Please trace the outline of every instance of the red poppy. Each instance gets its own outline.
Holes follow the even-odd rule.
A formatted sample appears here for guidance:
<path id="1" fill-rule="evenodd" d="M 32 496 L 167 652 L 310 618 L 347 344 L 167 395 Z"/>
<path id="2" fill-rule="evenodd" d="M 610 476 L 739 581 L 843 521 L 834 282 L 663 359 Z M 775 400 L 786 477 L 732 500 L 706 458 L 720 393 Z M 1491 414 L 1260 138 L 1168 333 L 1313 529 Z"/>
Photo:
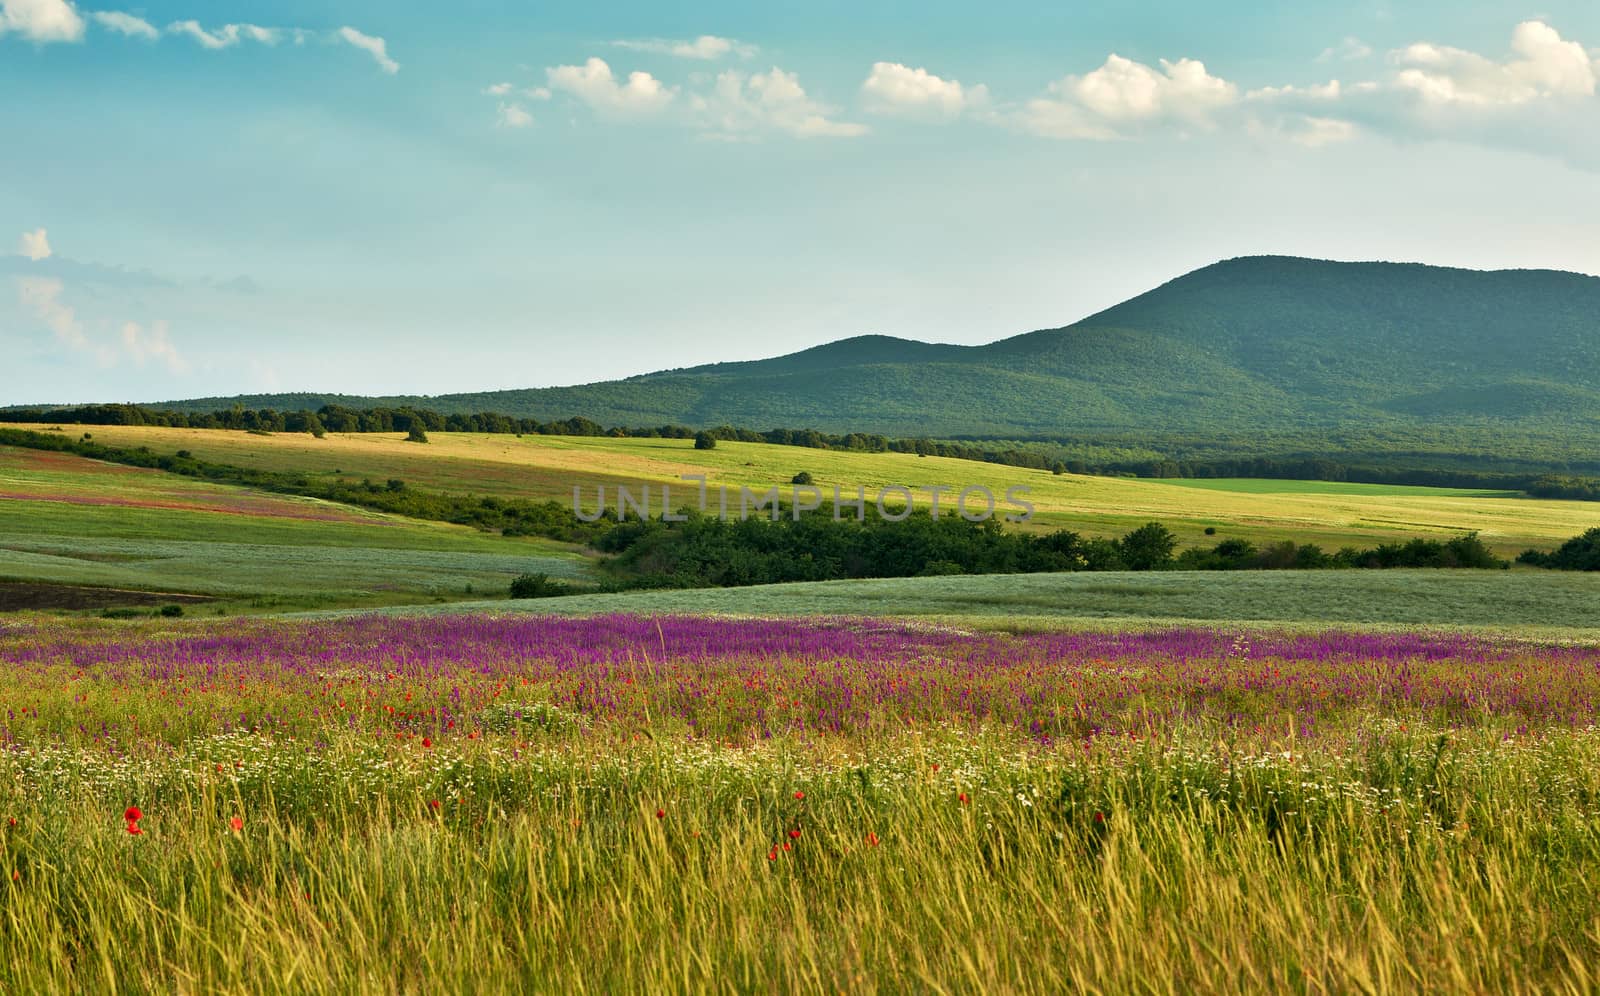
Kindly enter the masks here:
<path id="1" fill-rule="evenodd" d="M 242 818 L 235 816 L 230 821 L 230 827 L 233 832 L 237 833 L 242 831 L 243 826 L 243 822 Z"/>
<path id="2" fill-rule="evenodd" d="M 1099 811 L 1095 811 L 1093 818 L 1095 823 L 1102 824 L 1105 822 L 1105 817 L 1103 813 Z"/>
<path id="3" fill-rule="evenodd" d="M 961 792 L 958 797 L 960 803 L 965 804 L 969 803 L 969 797 L 965 792 Z"/>
<path id="4" fill-rule="evenodd" d="M 663 809 L 658 809 L 655 814 L 658 819 L 664 819 L 665 815 L 666 815 Z"/>
<path id="5" fill-rule="evenodd" d="M 875 832 L 869 832 L 866 837 L 866 841 L 869 845 L 874 847 L 878 846 L 880 840 L 878 836 Z"/>
<path id="6" fill-rule="evenodd" d="M 429 807 L 436 810 L 440 808 L 440 801 L 436 800 L 430 800 Z"/>
<path id="7" fill-rule="evenodd" d="M 801 832 L 798 828 L 788 831 L 788 836 L 792 839 L 797 839 L 801 836 Z"/>
<path id="8" fill-rule="evenodd" d="M 778 856 L 777 854 L 777 850 L 775 847 L 769 852 L 768 857 L 769 861 L 776 861 Z"/>
<path id="9" fill-rule="evenodd" d="M 425 737 L 422 740 L 422 746 L 425 748 L 431 748 L 432 744 L 431 738 Z"/>
<path id="10" fill-rule="evenodd" d="M 794 794 L 794 798 L 797 800 L 803 800 L 805 796 L 804 792 L 797 790 Z"/>
<path id="11" fill-rule="evenodd" d="M 124 816 L 125 820 L 131 823 L 136 823 L 143 818 L 143 812 L 136 806 L 130 806 L 125 811 Z"/>
<path id="12" fill-rule="evenodd" d="M 788 842 L 784 842 L 782 846 L 783 851 L 788 851 L 792 850 L 791 844 Z"/>
<path id="13" fill-rule="evenodd" d="M 126 827 L 126 831 L 131 835 L 141 835 L 143 832 L 142 828 L 136 823 L 129 821 Z"/>

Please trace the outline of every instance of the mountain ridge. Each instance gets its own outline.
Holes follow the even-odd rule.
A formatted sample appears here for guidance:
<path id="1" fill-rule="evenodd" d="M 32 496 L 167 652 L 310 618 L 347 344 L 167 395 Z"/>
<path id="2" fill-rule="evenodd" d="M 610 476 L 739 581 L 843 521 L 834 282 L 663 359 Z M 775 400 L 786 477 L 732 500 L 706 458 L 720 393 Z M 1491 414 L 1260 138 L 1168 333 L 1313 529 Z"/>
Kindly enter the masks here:
<path id="1" fill-rule="evenodd" d="M 1027 332 L 981 345 L 942 344 L 877 334 L 853 336 L 770 358 L 696 365 L 582 385 L 430 396 L 367 397 L 310 392 L 197 399 L 152 406 L 191 411 L 224 407 L 417 406 L 448 413 L 494 412 L 549 421 L 580 415 L 608 425 L 775 426 L 907 435 L 1036 438 L 1118 433 L 1217 435 L 1283 432 L 1388 431 L 1414 436 L 1437 430 L 1514 427 L 1563 438 L 1600 429 L 1600 277 L 1549 269 L 1473 270 L 1415 263 L 1337 262 L 1285 256 L 1244 256 L 1205 266 L 1069 325 Z"/>

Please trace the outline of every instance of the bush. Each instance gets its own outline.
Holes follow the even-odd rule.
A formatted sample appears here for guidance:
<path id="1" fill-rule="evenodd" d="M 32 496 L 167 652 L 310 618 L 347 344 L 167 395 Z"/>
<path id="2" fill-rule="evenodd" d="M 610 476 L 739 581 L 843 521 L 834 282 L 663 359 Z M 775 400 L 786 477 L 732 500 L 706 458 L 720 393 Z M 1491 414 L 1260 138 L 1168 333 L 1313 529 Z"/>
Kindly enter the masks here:
<path id="1" fill-rule="evenodd" d="M 181 617 L 184 613 L 182 606 L 177 604 L 168 604 L 160 607 L 159 614 L 161 617 L 172 618 Z"/>
<path id="2" fill-rule="evenodd" d="M 510 597 L 518 599 L 556 597 L 569 594 L 570 590 L 567 585 L 551 580 L 547 574 L 541 573 L 519 575 L 510 583 Z"/>
<path id="3" fill-rule="evenodd" d="M 808 486 L 813 484 L 814 480 L 811 474 L 805 471 L 801 471 L 795 475 L 791 480 L 792 484 L 797 485 Z"/>
<path id="4" fill-rule="evenodd" d="M 422 425 L 418 423 L 413 423 L 410 428 L 407 438 L 407 442 L 428 443 L 429 439 Z"/>
<path id="5" fill-rule="evenodd" d="M 1600 571 L 1600 528 L 1595 528 L 1569 541 L 1551 554 L 1531 549 L 1518 556 L 1519 562 L 1547 568 L 1575 571 Z"/>
<path id="6" fill-rule="evenodd" d="M 717 442 L 716 437 L 709 432 L 703 430 L 695 434 L 694 441 L 694 448 L 697 450 L 706 450 L 715 449 Z"/>

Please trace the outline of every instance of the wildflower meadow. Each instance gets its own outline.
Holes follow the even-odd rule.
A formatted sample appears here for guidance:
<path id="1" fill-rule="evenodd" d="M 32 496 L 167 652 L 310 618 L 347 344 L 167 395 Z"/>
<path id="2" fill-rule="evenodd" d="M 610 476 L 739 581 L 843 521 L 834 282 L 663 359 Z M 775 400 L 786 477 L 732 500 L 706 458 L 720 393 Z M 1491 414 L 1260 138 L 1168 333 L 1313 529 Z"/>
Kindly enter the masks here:
<path id="1" fill-rule="evenodd" d="M 0 710 L 0 984 L 6 990 L 170 992 L 727 991 L 818 989 L 845 991 L 1591 991 L 1600 986 L 1600 648 L 1413 631 L 1299 633 L 1178 628 L 1137 633 L 976 631 L 882 620 L 443 615 L 307 620 L 103 621 L 22 617 L 0 625 L 0 660 L 8 674 Z"/>

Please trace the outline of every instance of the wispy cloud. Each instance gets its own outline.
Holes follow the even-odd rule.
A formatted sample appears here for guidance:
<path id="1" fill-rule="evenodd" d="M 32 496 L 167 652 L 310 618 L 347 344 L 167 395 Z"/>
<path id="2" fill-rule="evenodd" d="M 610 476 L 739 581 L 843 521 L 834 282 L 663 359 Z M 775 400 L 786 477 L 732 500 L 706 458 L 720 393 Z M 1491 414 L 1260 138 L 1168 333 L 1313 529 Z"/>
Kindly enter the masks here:
<path id="1" fill-rule="evenodd" d="M 368 53 L 376 62 L 384 72 L 392 75 L 399 72 L 401 65 L 389 56 L 385 39 L 376 36 L 368 35 L 352 27 L 346 26 L 339 29 L 338 35 L 344 42 Z"/>
<path id="2" fill-rule="evenodd" d="M 93 21 L 103 28 L 128 37 L 154 41 L 160 37 L 160 32 L 154 25 L 142 18 L 125 12 L 105 11 L 97 11 L 90 14 Z"/>
<path id="3" fill-rule="evenodd" d="M 264 27 L 252 24 L 228 24 L 208 31 L 195 20 L 183 20 L 168 25 L 166 31 L 169 35 L 180 35 L 190 37 L 204 48 L 211 50 L 218 50 L 235 47 L 242 39 L 270 46 L 279 43 L 285 32 L 281 29 Z"/>
<path id="4" fill-rule="evenodd" d="M 669 55 L 674 57 L 708 61 L 719 59 L 731 54 L 741 58 L 752 58 L 759 50 L 757 46 L 733 39 L 711 35 L 702 35 L 692 40 L 677 40 L 656 38 L 612 41 L 610 45 L 634 51 Z"/>

